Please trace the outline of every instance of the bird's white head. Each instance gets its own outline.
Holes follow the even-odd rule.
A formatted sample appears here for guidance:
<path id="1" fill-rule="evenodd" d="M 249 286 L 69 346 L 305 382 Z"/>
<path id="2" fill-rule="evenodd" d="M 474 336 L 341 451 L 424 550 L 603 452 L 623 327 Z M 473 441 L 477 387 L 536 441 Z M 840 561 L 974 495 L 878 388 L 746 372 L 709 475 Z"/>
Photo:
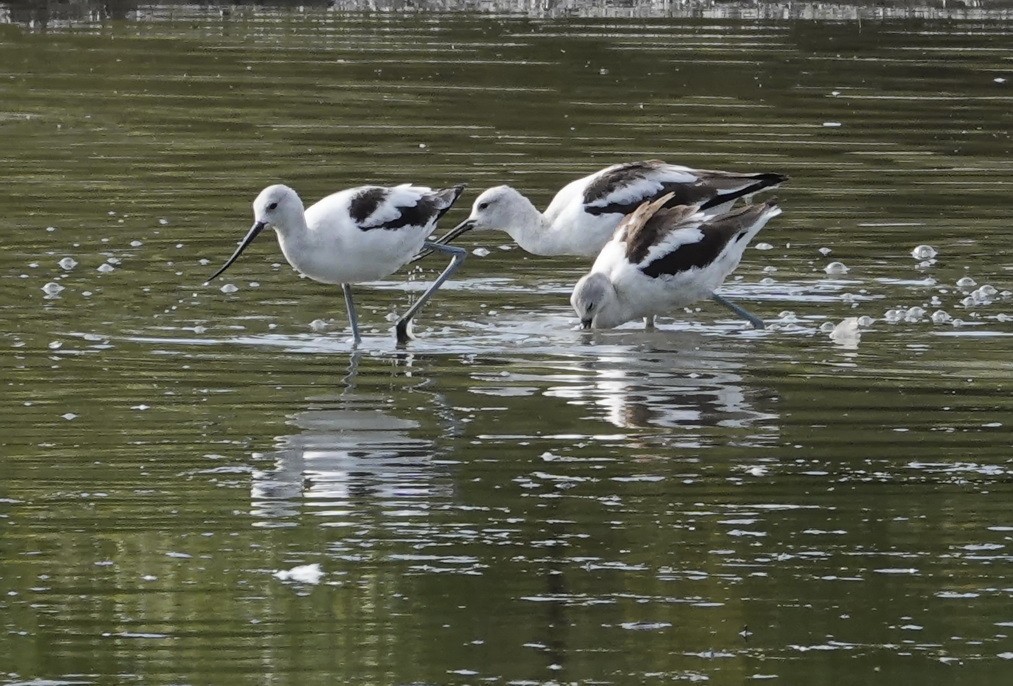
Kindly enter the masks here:
<path id="1" fill-rule="evenodd" d="M 486 190 L 474 201 L 471 214 L 468 219 L 474 230 L 506 230 L 527 214 L 534 213 L 539 214 L 529 200 L 511 186 L 501 185 Z"/>
<path id="2" fill-rule="evenodd" d="M 282 233 L 289 227 L 305 226 L 303 203 L 294 190 L 284 185 L 277 184 L 265 188 L 252 203 L 255 217 L 254 224 L 231 256 L 221 268 L 208 278 L 208 282 L 220 275 L 234 263 L 242 253 L 265 228 L 271 227 Z"/>
<path id="3" fill-rule="evenodd" d="M 618 315 L 618 297 L 614 286 L 605 274 L 598 272 L 593 272 L 581 278 L 576 284 L 571 297 L 571 304 L 580 319 L 581 327 L 585 329 L 594 328 L 612 328 L 626 321 Z"/>
<path id="4" fill-rule="evenodd" d="M 298 222 L 293 221 L 298 217 L 302 217 L 304 210 L 303 204 L 297 193 L 291 188 L 282 184 L 276 184 L 267 187 L 260 192 L 253 203 L 255 223 L 282 231 Z"/>
<path id="5" fill-rule="evenodd" d="M 533 228 L 536 232 L 542 227 L 543 217 L 530 201 L 519 192 L 511 187 L 504 185 L 486 189 L 474 202 L 470 216 L 448 232 L 439 242 L 448 243 L 465 233 L 474 230 L 504 230 L 527 250 L 524 239 Z"/>

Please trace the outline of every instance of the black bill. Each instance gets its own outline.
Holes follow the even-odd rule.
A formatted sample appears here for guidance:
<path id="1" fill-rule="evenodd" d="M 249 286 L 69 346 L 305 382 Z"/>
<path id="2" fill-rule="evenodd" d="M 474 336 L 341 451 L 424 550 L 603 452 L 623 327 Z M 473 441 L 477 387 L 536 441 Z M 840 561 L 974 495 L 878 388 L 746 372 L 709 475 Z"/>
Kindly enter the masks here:
<path id="1" fill-rule="evenodd" d="M 225 271 L 237 260 L 240 255 L 253 241 L 262 230 L 267 226 L 267 222 L 256 222 L 231 256 L 222 267 L 206 280 L 205 283 L 208 283 L 217 277 Z"/>

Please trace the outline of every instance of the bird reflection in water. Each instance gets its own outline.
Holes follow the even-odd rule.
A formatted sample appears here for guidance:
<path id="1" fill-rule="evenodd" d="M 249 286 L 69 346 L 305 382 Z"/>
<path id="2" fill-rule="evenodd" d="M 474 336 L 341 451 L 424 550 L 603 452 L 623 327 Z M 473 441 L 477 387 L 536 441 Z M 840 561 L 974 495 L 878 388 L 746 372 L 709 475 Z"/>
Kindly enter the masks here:
<path id="1" fill-rule="evenodd" d="M 756 430 L 767 425 L 776 426 L 777 414 L 773 410 L 773 391 L 756 385 L 746 374 L 746 352 L 738 353 L 727 348 L 709 353 L 708 338 L 688 332 L 667 332 L 644 341 L 642 332 L 636 332 L 641 336 L 640 347 L 643 352 L 614 347 L 620 340 L 614 335 L 599 342 L 608 342 L 610 351 L 586 360 L 582 365 L 583 373 L 574 376 L 570 385 L 553 387 L 548 394 L 579 404 L 592 405 L 602 409 L 601 418 L 618 428 L 676 428 L 688 431 L 719 427 L 744 429 L 757 441 L 775 438 L 775 434 Z"/>
<path id="2" fill-rule="evenodd" d="M 253 513 L 266 526 L 286 525 L 283 520 L 311 506 L 317 515 L 340 520 L 352 505 L 366 501 L 382 507 L 418 509 L 431 498 L 451 492 L 450 479 L 433 463 L 439 450 L 430 436 L 454 434 L 455 426 L 452 410 L 438 393 L 422 389 L 427 375 L 411 375 L 417 361 L 414 355 L 405 352 L 379 361 L 393 362 L 390 393 L 376 377 L 385 373 L 374 365 L 365 372 L 369 381 L 366 389 L 359 386 L 361 351 L 349 356 L 349 370 L 338 393 L 307 398 L 307 407 L 291 414 L 287 421 L 297 431 L 277 439 L 278 449 L 264 457 L 274 460 L 271 468 L 255 471 L 252 486 Z M 434 421 L 442 425 L 435 429 L 423 425 Z M 418 411 L 421 405 L 428 405 L 429 415 Z"/>

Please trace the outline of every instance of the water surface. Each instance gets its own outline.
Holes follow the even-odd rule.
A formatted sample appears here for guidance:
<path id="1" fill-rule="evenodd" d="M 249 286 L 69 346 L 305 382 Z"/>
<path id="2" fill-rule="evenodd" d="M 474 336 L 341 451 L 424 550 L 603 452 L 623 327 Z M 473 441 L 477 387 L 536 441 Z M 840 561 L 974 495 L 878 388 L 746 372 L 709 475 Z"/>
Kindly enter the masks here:
<path id="1" fill-rule="evenodd" d="M 119 20 L 85 16 L 28 25 L 14 6 L 0 32 L 0 129 L 4 133 L 0 270 L 3 355 L 0 447 L 0 683 L 629 683 L 768 680 L 805 684 L 1006 683 L 1011 658 L 1011 266 L 1007 247 L 1011 188 L 1009 22 L 986 12 L 932 18 L 734 18 L 653 13 L 625 16 L 357 13 L 236 7 L 227 16 L 193 7 L 150 7 Z M 793 179 L 778 192 L 786 212 L 763 231 L 724 291 L 770 323 L 757 332 L 710 302 L 662 321 L 660 331 L 577 332 L 567 295 L 587 264 L 525 255 L 503 234 L 474 234 L 461 244 L 477 252 L 421 315 L 411 344 L 397 348 L 390 323 L 439 271 L 439 260 L 356 291 L 366 340 L 353 352 L 339 291 L 298 278 L 270 240 L 258 241 L 226 275 L 234 294 L 201 284 L 249 228 L 251 200 L 266 183 L 288 182 L 308 201 L 359 183 L 470 184 L 446 225 L 462 220 L 481 188 L 509 182 L 543 207 L 564 182 L 616 161 L 655 157 L 707 168 L 787 172 Z M 849 317 L 864 317 L 856 336 L 832 339 L 826 329 Z M 319 564 L 320 579 L 279 579 L 275 573 Z M 922 243 L 938 251 L 931 260 L 911 256 Z"/>

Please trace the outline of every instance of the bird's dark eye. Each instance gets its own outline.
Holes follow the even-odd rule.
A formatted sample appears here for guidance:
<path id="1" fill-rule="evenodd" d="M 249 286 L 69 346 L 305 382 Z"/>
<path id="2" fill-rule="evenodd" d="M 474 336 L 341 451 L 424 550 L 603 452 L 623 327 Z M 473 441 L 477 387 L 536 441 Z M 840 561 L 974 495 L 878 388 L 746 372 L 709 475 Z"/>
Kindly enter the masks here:
<path id="1" fill-rule="evenodd" d="M 267 207 L 268 210 L 271 211 L 275 210 L 278 206 L 278 202 L 271 202 Z"/>
<path id="2" fill-rule="evenodd" d="M 484 210 L 488 208 L 490 203 L 487 201 L 485 202 L 480 203 L 477 207 L 478 210 Z"/>
<path id="3" fill-rule="evenodd" d="M 589 312 L 594 310 L 595 306 L 595 303 L 589 303 L 587 308 Z"/>

